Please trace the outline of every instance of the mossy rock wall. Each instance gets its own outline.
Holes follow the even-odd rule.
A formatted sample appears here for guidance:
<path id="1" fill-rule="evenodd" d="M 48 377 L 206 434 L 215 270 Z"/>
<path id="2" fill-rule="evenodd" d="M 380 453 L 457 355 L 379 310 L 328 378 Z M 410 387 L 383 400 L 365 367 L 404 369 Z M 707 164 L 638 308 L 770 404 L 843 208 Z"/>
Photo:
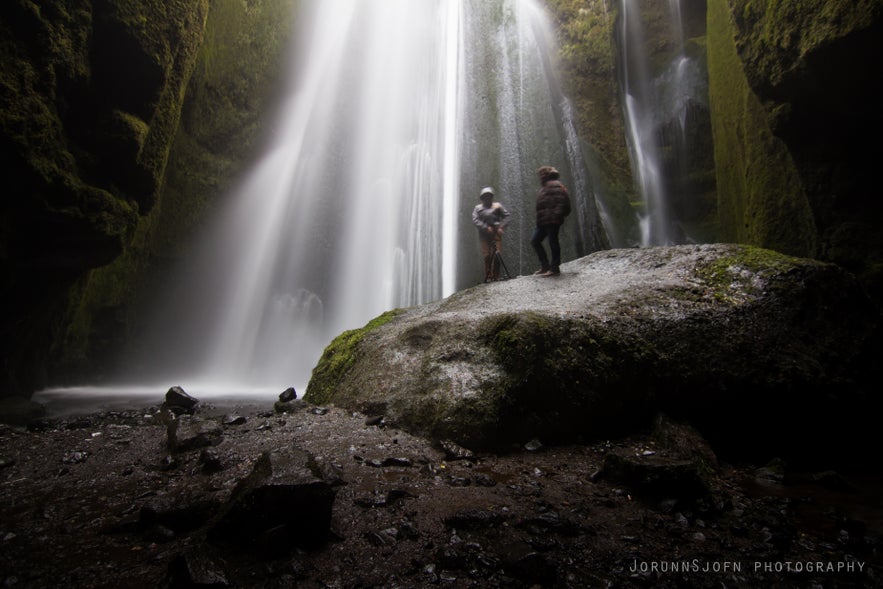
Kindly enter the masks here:
<path id="1" fill-rule="evenodd" d="M 134 352 L 151 316 L 150 309 L 172 266 L 193 243 L 195 235 L 259 149 L 274 99 L 283 79 L 285 50 L 290 39 L 295 3 L 288 0 L 265 0 L 257 1 L 227 0 L 211 4 L 196 62 L 181 104 L 181 118 L 170 146 L 171 155 L 160 195 L 161 203 L 151 214 L 142 218 L 130 246 L 112 264 L 92 271 L 72 300 L 71 318 L 63 343 L 53 361 L 58 375 L 101 375 L 101 368 L 112 368 L 120 361 L 122 352 Z"/>
<path id="2" fill-rule="evenodd" d="M 757 245 L 796 255 L 813 256 L 816 249 L 816 232 L 813 215 L 800 177 L 788 147 L 772 131 L 763 106 L 748 84 L 747 78 L 736 48 L 731 14 L 724 2 L 710 4 L 708 9 L 709 37 L 709 72 L 719 204 L 723 240 Z"/>
<path id="3" fill-rule="evenodd" d="M 856 273 L 878 302 L 883 294 L 883 239 L 879 230 L 883 213 L 875 171 L 881 154 L 876 140 L 864 141 L 863 137 L 879 137 L 883 128 L 883 115 L 872 98 L 881 94 L 878 58 L 883 52 L 883 3 L 878 1 L 762 2 L 732 0 L 708 3 L 709 56 L 715 153 L 724 240 L 740 241 L 835 262 Z"/>
<path id="4" fill-rule="evenodd" d="M 70 289 L 92 269 L 111 262 L 127 248 L 142 217 L 155 208 L 181 110 L 183 95 L 201 42 L 209 1 L 99 0 L 89 3 L 64 0 L 9 0 L 0 4 L 0 161 L 4 186 L 0 215 L 0 295 L 3 307 L 0 330 L 3 361 L 0 395 L 28 394 L 45 379 L 49 347 L 60 341 Z"/>
<path id="5" fill-rule="evenodd" d="M 0 158 L 5 184 L 0 210 L 0 295 L 3 305 L 0 333 L 3 360 L 0 395 L 27 394 L 64 374 L 79 372 L 98 377 L 107 352 L 117 351 L 136 329 L 136 308 L 147 284 L 187 244 L 187 239 L 260 141 L 261 115 L 268 107 L 280 73 L 279 61 L 290 31 L 294 2 L 287 0 L 95 0 L 91 4 L 64 0 L 8 0 L 0 6 Z"/>
<path id="6" fill-rule="evenodd" d="M 613 245 L 624 245 L 638 239 L 636 219 L 630 202 L 634 197 L 632 179 L 625 133 L 625 126 L 616 73 L 615 29 L 617 14 L 616 3 L 611 0 L 544 0 L 555 23 L 559 47 L 559 63 L 563 92 L 573 104 L 574 122 L 582 143 L 582 149 L 586 164 L 595 186 L 596 197 L 612 217 L 614 231 L 610 238 Z"/>

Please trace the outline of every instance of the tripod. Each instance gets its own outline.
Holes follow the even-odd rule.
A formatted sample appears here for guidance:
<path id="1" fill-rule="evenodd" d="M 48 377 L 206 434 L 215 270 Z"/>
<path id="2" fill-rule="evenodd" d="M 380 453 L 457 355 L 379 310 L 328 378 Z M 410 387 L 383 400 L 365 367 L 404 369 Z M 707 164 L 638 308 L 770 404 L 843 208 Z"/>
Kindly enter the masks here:
<path id="1" fill-rule="evenodd" d="M 510 279 L 511 276 L 506 266 L 498 246 L 498 242 L 494 239 L 494 251 L 492 261 L 492 268 L 501 268 L 501 278 L 505 280 Z"/>

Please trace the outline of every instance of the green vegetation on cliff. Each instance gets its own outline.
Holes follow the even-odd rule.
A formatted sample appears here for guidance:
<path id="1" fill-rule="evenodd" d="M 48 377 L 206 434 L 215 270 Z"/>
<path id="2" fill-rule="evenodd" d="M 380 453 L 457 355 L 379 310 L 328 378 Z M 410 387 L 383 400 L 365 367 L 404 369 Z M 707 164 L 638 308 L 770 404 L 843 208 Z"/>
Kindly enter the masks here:
<path id="1" fill-rule="evenodd" d="M 164 167 L 157 207 L 141 219 L 127 250 L 110 265 L 92 271 L 72 299 L 72 315 L 63 344 L 56 352 L 63 368 L 87 371 L 96 360 L 106 361 L 120 351 L 124 342 L 134 340 L 144 328 L 143 303 L 152 297 L 151 285 L 168 269 L 169 262 L 177 257 L 235 179 L 261 139 L 266 114 L 280 80 L 285 46 L 289 42 L 294 5 L 288 0 L 230 1 L 212 3 L 198 42 L 190 48 L 193 54 L 185 81 L 168 98 L 168 112 L 174 113 L 174 126 L 169 127 L 166 139 L 168 166 Z M 136 118 L 132 128 L 140 129 Z"/>
<path id="2" fill-rule="evenodd" d="M 544 0 L 554 20 L 557 35 L 563 91 L 573 105 L 574 122 L 581 140 L 585 163 L 595 185 L 596 197 L 602 201 L 620 235 L 610 235 L 613 244 L 624 245 L 638 240 L 635 216 L 629 201 L 634 198 L 624 120 L 617 80 L 614 30 L 617 14 L 610 0 Z"/>
<path id="3" fill-rule="evenodd" d="M 616 18 L 615 10 L 608 7 L 608 0 L 546 0 L 546 4 L 554 17 L 560 50 L 562 75 L 565 94 L 573 101 L 576 121 L 581 137 L 585 138 L 605 158 L 605 163 L 624 186 L 631 183 L 622 181 L 630 175 L 623 114 L 618 94 L 613 29 Z"/>
<path id="4" fill-rule="evenodd" d="M 802 181 L 787 146 L 772 133 L 764 107 L 750 88 L 736 48 L 731 14 L 725 2 L 711 2 L 708 6 L 708 57 L 710 108 L 711 108 L 721 230 L 721 240 L 755 245 L 795 255 L 810 256 L 815 255 L 817 240 L 813 214 L 806 197 Z"/>

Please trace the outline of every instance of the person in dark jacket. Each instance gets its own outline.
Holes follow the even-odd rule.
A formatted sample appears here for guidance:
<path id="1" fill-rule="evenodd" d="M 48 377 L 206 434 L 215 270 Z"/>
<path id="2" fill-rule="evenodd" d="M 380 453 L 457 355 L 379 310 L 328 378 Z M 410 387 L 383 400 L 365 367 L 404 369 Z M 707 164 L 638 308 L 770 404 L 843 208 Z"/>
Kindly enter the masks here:
<path id="1" fill-rule="evenodd" d="M 500 276 L 500 268 L 495 259 L 495 251 L 500 251 L 503 229 L 509 221 L 510 214 L 501 203 L 493 201 L 494 193 L 492 187 L 485 187 L 480 194 L 480 203 L 473 208 L 472 220 L 478 229 L 479 241 L 484 261 L 485 275 L 485 282 L 497 281 Z"/>
<path id="2" fill-rule="evenodd" d="M 565 186 L 559 181 L 559 173 L 554 167 L 544 166 L 538 169 L 538 175 L 542 186 L 537 195 L 536 208 L 536 228 L 530 243 L 538 255 L 540 263 L 540 269 L 534 274 L 545 277 L 560 275 L 560 247 L 558 235 L 561 226 L 571 210 L 571 206 L 568 192 Z M 548 237 L 551 254 L 551 262 L 547 255 L 542 242 Z"/>

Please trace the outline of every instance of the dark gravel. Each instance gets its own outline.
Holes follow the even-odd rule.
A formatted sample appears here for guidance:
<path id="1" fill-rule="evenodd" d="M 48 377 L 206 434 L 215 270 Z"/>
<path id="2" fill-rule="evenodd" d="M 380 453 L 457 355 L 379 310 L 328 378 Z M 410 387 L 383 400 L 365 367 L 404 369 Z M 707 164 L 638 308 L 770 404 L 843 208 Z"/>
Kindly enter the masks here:
<path id="1" fill-rule="evenodd" d="M 196 417 L 221 424 L 223 436 L 217 446 L 169 454 L 164 414 L 157 408 L 117 411 L 42 421 L 27 428 L 0 426 L 0 583 L 4 587 L 403 587 L 866 587 L 880 585 L 881 486 L 879 477 L 842 472 L 792 473 L 780 465 L 705 465 L 697 470 L 708 492 L 690 495 L 669 484 L 611 474 L 607 455 L 644 460 L 683 466 L 682 458 L 649 434 L 585 445 L 550 447 L 535 439 L 505 455 L 472 454 L 467 448 L 435 445 L 354 413 L 295 404 L 293 413 L 275 413 L 271 407 L 202 407 Z M 312 454 L 336 493 L 330 529 L 317 550 L 267 546 L 255 551 L 214 546 L 205 539 L 208 523 L 229 499 L 235 483 L 247 476 L 261 452 L 295 446 Z"/>

